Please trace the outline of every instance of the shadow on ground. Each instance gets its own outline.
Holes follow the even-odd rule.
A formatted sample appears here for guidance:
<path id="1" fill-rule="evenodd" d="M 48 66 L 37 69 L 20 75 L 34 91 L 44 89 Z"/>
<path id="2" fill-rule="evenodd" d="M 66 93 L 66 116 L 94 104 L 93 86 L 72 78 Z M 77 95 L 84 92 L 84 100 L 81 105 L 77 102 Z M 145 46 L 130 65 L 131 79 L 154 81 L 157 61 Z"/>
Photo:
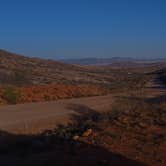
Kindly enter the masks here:
<path id="1" fill-rule="evenodd" d="M 17 135 L 11 134 L 0 130 L 0 165 L 5 166 L 56 166 L 54 165 L 61 166 L 145 166 L 145 164 L 127 158 L 121 155 L 113 153 L 103 148 L 96 145 L 87 144 L 83 142 L 79 141 L 75 141 L 71 138 L 76 132 L 78 135 L 78 125 L 81 133 L 87 126 L 85 125 L 81 126 L 84 121 L 90 116 L 92 117 L 95 122 L 100 120 L 98 113 L 91 109 L 87 107 L 80 105 L 69 105 L 70 109 L 71 109 L 77 112 L 72 117 L 72 118 L 76 127 L 72 124 L 68 125 L 71 127 L 58 126 L 55 130 L 49 130 L 37 135 Z"/>

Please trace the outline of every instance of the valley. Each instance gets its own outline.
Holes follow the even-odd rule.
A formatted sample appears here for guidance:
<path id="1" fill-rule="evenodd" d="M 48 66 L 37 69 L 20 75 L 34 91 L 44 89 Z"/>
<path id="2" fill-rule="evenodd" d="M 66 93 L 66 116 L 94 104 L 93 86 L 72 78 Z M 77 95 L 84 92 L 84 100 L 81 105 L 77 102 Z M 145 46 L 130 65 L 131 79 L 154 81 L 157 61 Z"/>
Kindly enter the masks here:
<path id="1" fill-rule="evenodd" d="M 165 158 L 166 150 L 166 96 L 165 71 L 166 65 L 160 62 L 137 65 L 127 65 L 126 62 L 119 62 L 113 65 L 73 65 L 55 61 L 35 58 L 30 58 L 9 53 L 5 51 L 0 51 L 0 104 L 0 165 L 11 165 L 16 166 L 27 165 L 37 165 L 41 166 L 46 165 L 78 165 L 82 166 L 86 165 L 93 166 L 99 165 L 106 166 L 120 166 L 124 165 L 129 166 L 165 166 L 166 162 Z"/>

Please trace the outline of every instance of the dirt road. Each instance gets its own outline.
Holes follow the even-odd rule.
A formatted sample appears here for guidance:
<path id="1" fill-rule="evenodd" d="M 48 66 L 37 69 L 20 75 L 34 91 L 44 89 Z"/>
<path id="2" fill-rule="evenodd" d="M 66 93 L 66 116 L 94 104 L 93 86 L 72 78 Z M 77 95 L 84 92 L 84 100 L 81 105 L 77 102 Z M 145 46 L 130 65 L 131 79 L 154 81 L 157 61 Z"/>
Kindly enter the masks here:
<path id="1" fill-rule="evenodd" d="M 76 113 L 71 107 L 69 108 L 70 105 L 82 105 L 85 107 L 89 107 L 89 108 L 101 111 L 110 109 L 113 99 L 111 95 L 106 95 L 108 96 L 101 96 L 84 98 L 74 99 L 68 99 L 56 101 L 41 103 L 31 103 L 15 105 L 5 106 L 0 106 L 0 130 L 5 131 L 16 133 L 31 133 L 41 131 L 41 130 L 54 128 L 56 124 L 64 124 L 70 121 L 70 116 L 74 113 Z"/>

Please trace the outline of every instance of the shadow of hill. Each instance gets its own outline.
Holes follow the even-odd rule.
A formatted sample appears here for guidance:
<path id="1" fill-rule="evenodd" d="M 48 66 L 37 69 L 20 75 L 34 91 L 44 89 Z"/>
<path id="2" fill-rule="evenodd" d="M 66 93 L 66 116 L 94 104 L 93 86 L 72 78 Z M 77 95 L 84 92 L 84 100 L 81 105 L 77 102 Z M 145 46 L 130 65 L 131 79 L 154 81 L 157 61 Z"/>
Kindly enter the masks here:
<path id="1" fill-rule="evenodd" d="M 163 83 L 165 86 L 166 89 L 166 68 L 164 69 L 163 69 L 157 72 L 157 76 L 159 77 L 157 77 L 159 81 Z"/>
<path id="2" fill-rule="evenodd" d="M 163 103 L 165 102 L 166 104 L 166 94 L 164 95 L 162 95 L 145 100 L 150 103 L 158 104 Z"/>
<path id="3" fill-rule="evenodd" d="M 136 161 L 128 159 L 126 157 L 110 152 L 103 148 L 83 143 L 84 142 L 78 142 L 71 140 L 61 139 L 57 137 L 54 133 L 48 133 L 51 135 L 33 135 L 29 136 L 25 135 L 15 135 L 4 132 L 1 131 L 0 142 L 1 140 L 0 149 L 0 165 L 7 166 L 19 166 L 23 165 L 26 166 L 31 165 L 31 166 L 35 165 L 40 166 L 56 166 L 54 165 L 63 166 L 68 166 L 66 165 L 75 166 L 105 166 L 105 165 L 112 166 L 145 166 L 145 164 L 140 163 Z"/>
<path id="4" fill-rule="evenodd" d="M 67 126 L 59 126 L 54 130 L 47 130 L 40 134 L 32 135 L 19 135 L 8 133 L 0 130 L 0 165 L 5 166 L 23 166 L 21 165 L 28 166 L 56 166 L 54 165 L 63 166 L 108 166 L 147 166 L 144 164 L 127 158 L 119 154 L 116 154 L 101 147 L 96 145 L 88 144 L 84 142 L 80 141 L 76 141 L 72 139 L 75 132 L 78 133 L 77 129 L 79 128 L 82 133 L 85 128 L 81 128 L 81 126 L 89 116 L 95 121 L 99 121 L 101 117 L 99 113 L 89 108 L 82 105 L 69 105 L 69 108 L 78 113 L 72 116 L 74 123 Z"/>
<path id="5" fill-rule="evenodd" d="M 160 76 L 157 76 L 154 80 L 155 86 L 152 86 L 147 89 L 152 89 L 165 90 L 166 88 L 166 80 L 164 80 L 164 78 Z"/>

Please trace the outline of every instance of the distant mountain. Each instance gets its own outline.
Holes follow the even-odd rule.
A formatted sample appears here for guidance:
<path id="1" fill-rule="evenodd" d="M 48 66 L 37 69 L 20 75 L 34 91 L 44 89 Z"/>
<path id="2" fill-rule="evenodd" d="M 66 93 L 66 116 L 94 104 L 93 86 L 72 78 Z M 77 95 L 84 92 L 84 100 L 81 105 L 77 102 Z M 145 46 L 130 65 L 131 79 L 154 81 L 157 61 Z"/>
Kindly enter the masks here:
<path id="1" fill-rule="evenodd" d="M 70 64 L 87 65 L 101 65 L 118 64 L 124 63 L 127 64 L 133 64 L 133 65 L 137 63 L 148 63 L 161 62 L 165 61 L 166 63 L 166 59 L 139 59 L 127 57 L 114 57 L 110 58 L 89 58 L 73 59 L 63 59 L 59 61 L 64 62 Z"/>
<path id="2" fill-rule="evenodd" d="M 89 58 L 73 59 L 64 59 L 60 61 L 71 64 L 87 65 L 96 65 L 105 64 L 109 64 L 114 62 L 125 61 L 132 61 L 135 59 L 129 58 L 124 58 L 115 57 L 111 58 Z"/>

